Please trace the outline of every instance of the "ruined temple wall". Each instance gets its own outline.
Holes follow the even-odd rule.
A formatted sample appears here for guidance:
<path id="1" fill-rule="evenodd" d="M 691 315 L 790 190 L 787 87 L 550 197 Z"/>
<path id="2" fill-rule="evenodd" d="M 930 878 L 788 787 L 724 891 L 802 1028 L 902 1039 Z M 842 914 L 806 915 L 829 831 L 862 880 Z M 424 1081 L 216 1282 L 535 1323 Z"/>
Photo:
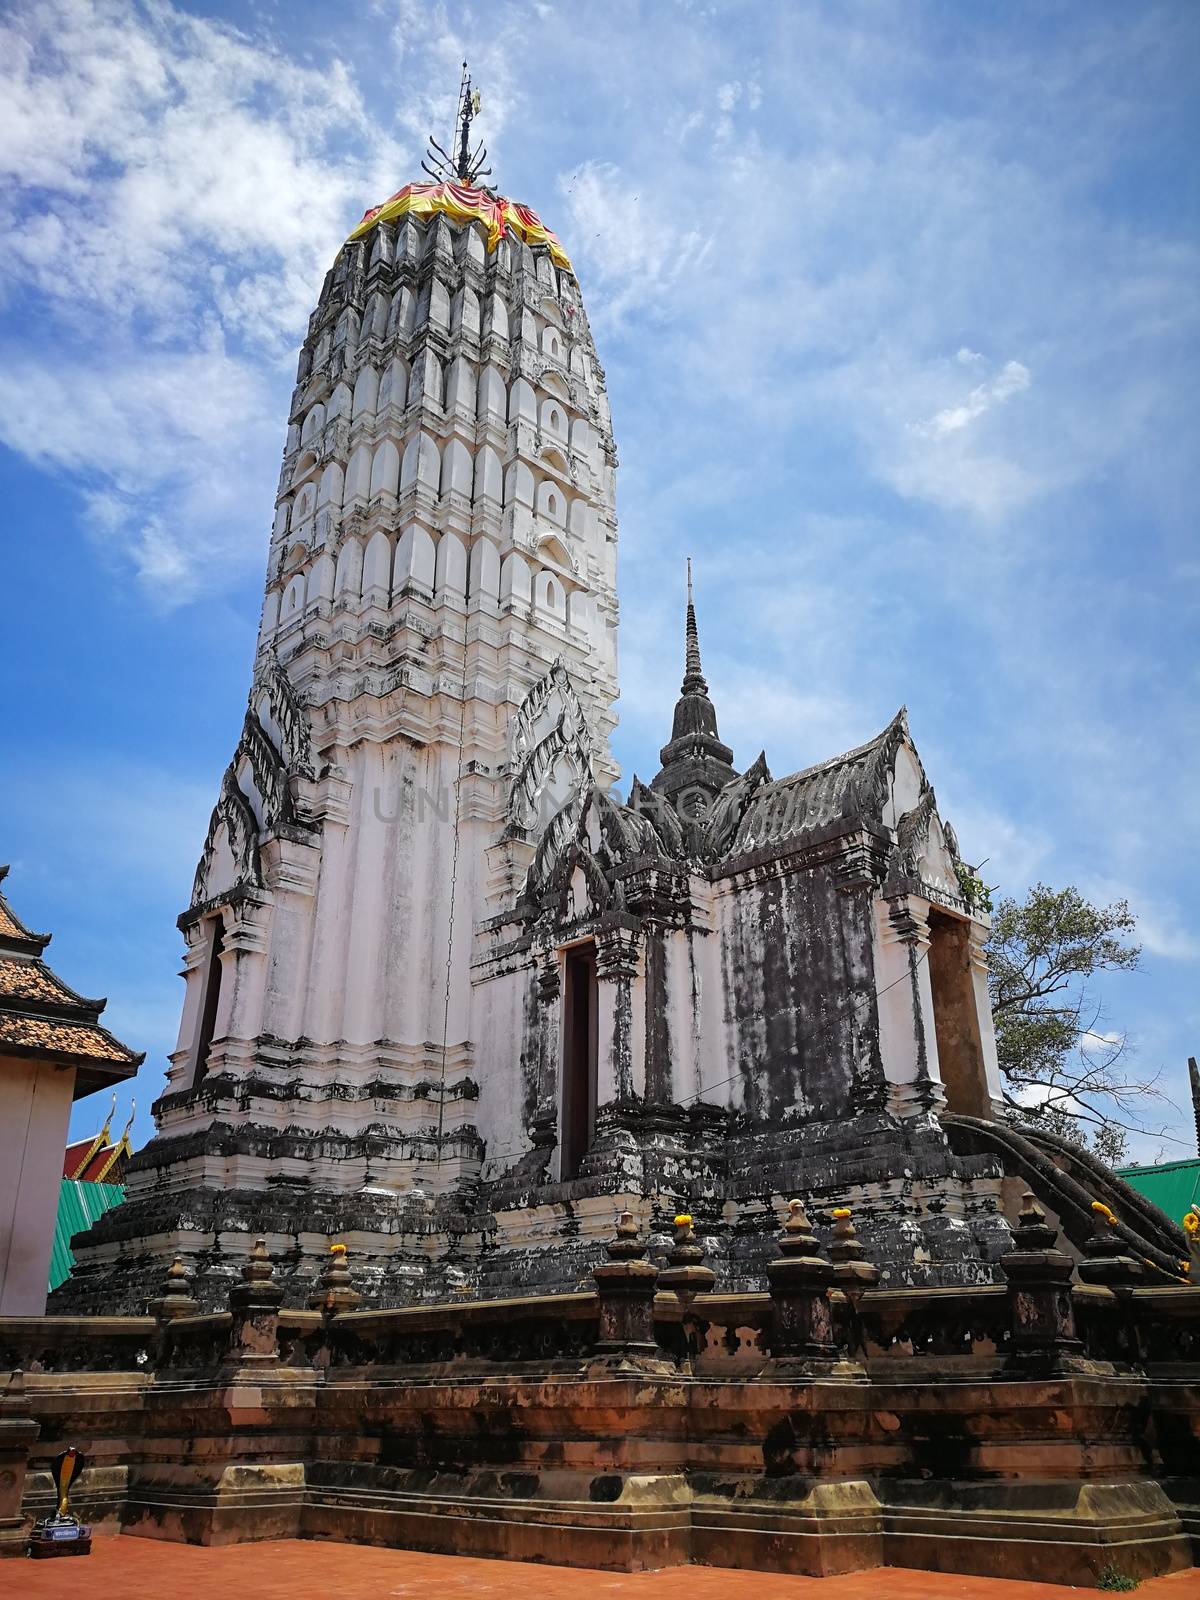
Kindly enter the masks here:
<path id="1" fill-rule="evenodd" d="M 826 867 L 741 874 L 726 881 L 718 900 L 723 987 L 730 1068 L 739 1074 L 732 1087 L 731 1103 L 755 1121 L 777 1123 L 780 1119 L 828 1121 L 854 1110 L 859 1081 L 870 1062 L 869 1037 L 875 1023 L 871 930 L 861 897 L 844 892 Z"/>

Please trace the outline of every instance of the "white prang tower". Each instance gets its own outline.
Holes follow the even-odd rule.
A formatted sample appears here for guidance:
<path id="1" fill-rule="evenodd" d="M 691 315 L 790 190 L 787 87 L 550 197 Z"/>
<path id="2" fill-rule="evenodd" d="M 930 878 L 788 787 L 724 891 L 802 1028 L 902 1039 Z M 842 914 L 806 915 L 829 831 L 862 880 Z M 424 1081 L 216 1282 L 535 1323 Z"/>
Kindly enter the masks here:
<path id="1" fill-rule="evenodd" d="M 513 818 L 513 777 L 550 711 L 556 752 L 575 752 L 602 788 L 617 776 L 608 748 L 617 692 L 615 458 L 605 386 L 577 283 L 561 245 L 532 212 L 484 187 L 466 138 L 473 106 L 466 83 L 459 160 L 368 213 L 329 269 L 305 339 L 290 409 L 253 679 L 242 735 L 222 783 L 184 915 L 186 999 L 166 1091 L 155 1107 L 158 1134 L 130 1167 L 126 1204 L 90 1236 L 61 1302 L 137 1306 L 177 1250 L 219 1291 L 260 1233 L 298 1284 L 310 1279 L 332 1236 L 349 1241 L 378 1293 L 394 1299 L 427 1275 L 447 1200 L 479 1174 L 488 1089 L 473 1070 L 483 1018 L 472 1004 L 472 939 L 478 924 L 519 894 L 534 849 Z M 535 771 L 523 802 L 540 811 L 564 797 L 540 793 Z"/>

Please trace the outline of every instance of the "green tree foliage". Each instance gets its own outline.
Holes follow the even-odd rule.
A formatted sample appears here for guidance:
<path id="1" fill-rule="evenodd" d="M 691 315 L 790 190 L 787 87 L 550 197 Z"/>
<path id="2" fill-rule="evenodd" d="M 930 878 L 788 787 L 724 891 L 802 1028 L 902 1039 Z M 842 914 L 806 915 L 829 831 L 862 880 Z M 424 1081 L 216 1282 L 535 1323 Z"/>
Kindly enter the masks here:
<path id="1" fill-rule="evenodd" d="M 1094 906 L 1074 886 L 1056 891 L 1039 882 L 1021 902 L 1007 897 L 996 906 L 989 948 L 989 986 L 1006 1101 L 1013 1116 L 1084 1143 L 1111 1163 L 1124 1156 L 1127 1131 L 1147 1131 L 1142 1120 L 1149 1101 L 1164 1099 L 1154 1078 L 1141 1077 L 1130 1068 L 1125 1035 L 1101 1031 L 1102 1011 L 1088 984 L 1100 973 L 1137 968 L 1141 949 L 1133 940 L 1137 920 L 1123 899 L 1106 906 Z"/>

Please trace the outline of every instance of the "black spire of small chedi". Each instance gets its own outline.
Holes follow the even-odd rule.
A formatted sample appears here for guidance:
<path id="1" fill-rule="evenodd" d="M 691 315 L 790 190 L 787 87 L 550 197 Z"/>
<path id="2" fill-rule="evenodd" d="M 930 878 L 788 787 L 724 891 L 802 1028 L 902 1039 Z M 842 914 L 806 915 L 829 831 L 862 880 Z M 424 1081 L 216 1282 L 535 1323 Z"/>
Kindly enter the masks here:
<path id="1" fill-rule="evenodd" d="M 685 668 L 680 697 L 675 707 L 671 741 L 660 750 L 661 769 L 650 784 L 653 791 L 671 802 L 684 814 L 692 817 L 706 810 L 719 791 L 737 775 L 732 764 L 733 751 L 719 740 L 715 708 L 708 694 L 708 687 L 702 671 L 689 558 L 688 563 Z"/>

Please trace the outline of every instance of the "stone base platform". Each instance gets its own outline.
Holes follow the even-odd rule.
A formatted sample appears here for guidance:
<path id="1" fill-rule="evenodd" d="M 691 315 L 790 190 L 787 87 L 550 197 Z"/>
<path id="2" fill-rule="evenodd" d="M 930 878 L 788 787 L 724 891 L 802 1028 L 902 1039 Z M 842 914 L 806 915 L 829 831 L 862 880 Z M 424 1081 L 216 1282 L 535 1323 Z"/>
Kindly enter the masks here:
<path id="1" fill-rule="evenodd" d="M 87 1564 L 88 1589 L 130 1600 L 160 1600 L 164 1594 L 186 1595 L 191 1600 L 227 1600 L 231 1593 L 250 1593 L 258 1600 L 297 1600 L 297 1595 L 318 1594 L 332 1600 L 360 1600 L 363 1595 L 404 1594 L 441 1600 L 543 1600 L 764 1600 L 762 1575 L 720 1567 L 678 1568 L 633 1575 L 544 1566 L 539 1567 L 387 1548 L 321 1545 L 299 1540 L 272 1541 L 237 1549 L 158 1544 L 131 1538 L 98 1538 Z M 1063 1590 L 1033 1581 L 1006 1581 L 892 1568 L 884 1575 L 873 1571 L 823 1578 L 777 1576 L 770 1581 L 770 1600 L 1004 1600 L 1058 1600 Z M 29 1600 L 64 1600 L 77 1592 L 78 1574 L 71 1589 L 64 1571 L 30 1565 L 21 1572 L 22 1594 Z M 1139 1600 L 1192 1600 L 1194 1575 L 1183 1573 L 1150 1580 L 1138 1590 Z"/>

